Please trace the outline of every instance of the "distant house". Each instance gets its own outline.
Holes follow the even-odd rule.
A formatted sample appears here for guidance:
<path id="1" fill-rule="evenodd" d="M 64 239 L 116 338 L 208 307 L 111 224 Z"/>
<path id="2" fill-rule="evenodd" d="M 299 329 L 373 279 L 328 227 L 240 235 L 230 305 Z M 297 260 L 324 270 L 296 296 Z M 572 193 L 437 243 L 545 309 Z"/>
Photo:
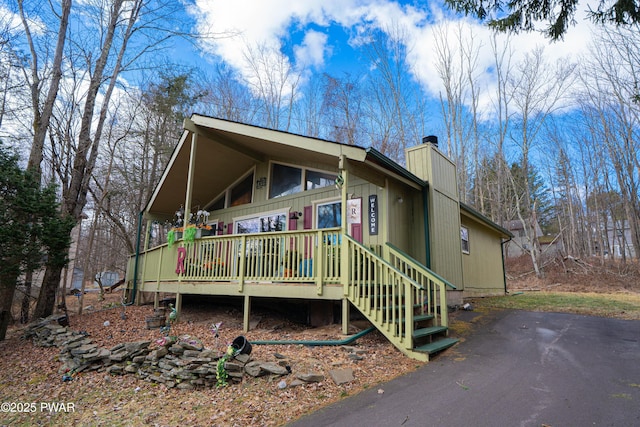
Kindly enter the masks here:
<path id="1" fill-rule="evenodd" d="M 606 232 L 608 245 L 610 249 L 606 255 L 615 259 L 628 258 L 635 258 L 635 249 L 632 242 L 632 235 L 628 220 L 613 221 L 611 218 L 607 221 L 607 228 Z"/>
<path id="2" fill-rule="evenodd" d="M 120 273 L 116 271 L 103 271 L 96 274 L 96 277 L 94 283 L 94 287 L 96 288 L 100 287 L 98 282 L 99 280 L 104 288 L 110 287 L 116 284 L 120 279 Z"/>
<path id="3" fill-rule="evenodd" d="M 82 283 L 84 279 L 84 273 L 82 268 L 78 267 L 74 267 L 73 270 L 71 281 L 71 285 L 68 291 L 75 290 L 80 290 L 82 286 Z"/>
<path id="4" fill-rule="evenodd" d="M 505 254 L 507 258 L 518 257 L 528 253 L 531 248 L 531 244 L 526 235 L 522 222 L 520 219 L 508 221 L 504 224 L 506 229 L 513 234 L 513 238 L 505 244 Z M 535 237 L 537 238 L 540 250 L 543 255 L 550 256 L 554 256 L 563 249 L 562 241 L 558 235 L 544 235 L 539 224 L 536 223 L 535 230 Z"/>
<path id="5" fill-rule="evenodd" d="M 193 114 L 185 123 L 185 130 L 143 213 L 148 225 L 174 221 L 177 212 L 181 220 L 199 212 L 196 219 L 169 231 L 169 243 L 150 248 L 148 235 L 141 253 L 131 255 L 126 276 L 128 300 L 153 299 L 157 305 L 160 293 L 175 293 L 178 310 L 184 294 L 234 296 L 242 299 L 244 306 L 244 327 L 248 332 L 252 301 L 266 298 L 308 302 L 311 322 L 326 319 L 321 313 L 341 312 L 343 332 L 347 333 L 351 310 L 359 311 L 405 354 L 420 360 L 428 360 L 429 355 L 456 342 L 447 338 L 448 306 L 461 303 L 464 297 L 505 293 L 502 243 L 512 235 L 506 230 L 458 201 L 455 164 L 438 150 L 435 138 L 425 139 L 422 144 L 406 149 L 406 169 L 374 149 L 347 145 Z"/>
<path id="6" fill-rule="evenodd" d="M 522 221 L 518 219 L 507 221 L 504 225 L 507 230 L 513 234 L 513 238 L 509 242 L 505 244 L 505 252 L 507 257 L 518 257 L 528 252 L 531 248 L 531 244 L 529 240 L 526 236 L 525 230 Z M 535 223 L 535 237 L 538 238 L 543 237 L 543 233 L 538 223 Z"/>

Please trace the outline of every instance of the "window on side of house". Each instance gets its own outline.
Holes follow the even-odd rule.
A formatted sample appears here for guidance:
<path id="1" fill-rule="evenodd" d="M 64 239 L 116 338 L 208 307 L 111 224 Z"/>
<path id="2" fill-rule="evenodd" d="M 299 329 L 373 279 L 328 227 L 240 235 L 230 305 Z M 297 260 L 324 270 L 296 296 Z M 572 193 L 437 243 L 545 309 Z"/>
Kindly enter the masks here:
<path id="1" fill-rule="evenodd" d="M 462 252 L 466 254 L 467 254 L 471 253 L 470 252 L 469 231 L 467 227 L 462 227 L 460 228 L 461 240 L 461 244 Z"/>

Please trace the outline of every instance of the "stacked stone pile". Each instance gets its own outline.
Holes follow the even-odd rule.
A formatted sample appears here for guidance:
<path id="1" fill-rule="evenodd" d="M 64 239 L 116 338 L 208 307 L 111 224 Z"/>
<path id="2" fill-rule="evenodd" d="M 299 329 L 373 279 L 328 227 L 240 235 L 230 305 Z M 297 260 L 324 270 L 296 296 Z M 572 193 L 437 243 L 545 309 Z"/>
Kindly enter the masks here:
<path id="1" fill-rule="evenodd" d="M 213 350 L 204 348 L 198 339 L 188 336 L 160 338 L 151 348 L 151 341 L 139 341 L 119 344 L 109 349 L 101 347 L 94 343 L 86 333 L 74 331 L 59 324 L 56 315 L 26 327 L 23 337 L 33 339 L 35 345 L 47 347 L 55 346 L 60 349 L 59 360 L 63 363 L 58 372 L 70 379 L 72 375 L 83 371 L 98 370 L 114 375 L 134 374 L 147 381 L 163 384 L 169 388 L 191 389 L 216 386 L 217 382 L 216 374 L 218 361 L 222 355 Z M 224 364 L 230 384 L 241 382 L 245 376 L 256 377 L 267 375 L 279 377 L 291 374 L 291 369 L 286 358 L 276 357 L 277 361 L 263 361 L 253 360 L 249 355 L 241 353 L 227 359 Z M 326 378 L 320 373 L 309 372 L 299 374 L 290 382 L 290 386 L 322 381 Z"/>

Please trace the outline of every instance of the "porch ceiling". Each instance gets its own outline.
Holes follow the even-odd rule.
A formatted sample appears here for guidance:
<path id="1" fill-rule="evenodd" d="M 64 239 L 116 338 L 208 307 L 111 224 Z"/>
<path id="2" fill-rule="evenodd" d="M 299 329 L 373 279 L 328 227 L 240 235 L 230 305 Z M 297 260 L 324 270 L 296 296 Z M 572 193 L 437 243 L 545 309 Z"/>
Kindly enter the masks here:
<path id="1" fill-rule="evenodd" d="M 202 116 L 194 115 L 191 119 L 185 120 L 185 130 L 145 210 L 151 216 L 158 219 L 171 218 L 186 198 L 186 194 L 192 136 L 197 133 L 197 139 L 192 200 L 192 206 L 204 207 L 255 165 L 270 159 L 278 159 L 284 161 L 311 161 L 337 165 L 341 154 L 353 160 L 364 161 L 367 151 L 361 147 L 349 146 L 330 142 Z"/>

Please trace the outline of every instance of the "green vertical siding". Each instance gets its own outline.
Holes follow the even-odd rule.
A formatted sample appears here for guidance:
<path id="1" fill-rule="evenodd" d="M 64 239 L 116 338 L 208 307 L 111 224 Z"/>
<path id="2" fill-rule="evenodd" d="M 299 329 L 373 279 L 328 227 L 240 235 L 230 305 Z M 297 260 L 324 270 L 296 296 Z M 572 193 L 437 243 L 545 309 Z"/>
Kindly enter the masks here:
<path id="1" fill-rule="evenodd" d="M 464 297 L 475 296 L 499 295 L 504 294 L 504 280 L 501 247 L 501 236 L 485 226 L 462 215 L 462 225 L 468 228 L 470 249 L 469 254 L 463 254 L 464 293 Z"/>
<path id="2" fill-rule="evenodd" d="M 304 207 L 313 205 L 313 203 L 322 200 L 327 200 L 340 197 L 340 191 L 333 186 L 299 193 L 273 199 L 268 199 L 268 181 L 266 186 L 261 189 L 255 189 L 253 203 L 211 212 L 210 218 L 229 224 L 236 218 L 274 211 L 285 210 L 292 212 L 304 212 Z M 378 195 L 379 215 L 383 210 L 381 205 L 384 201 L 385 188 L 372 183 L 354 174 L 350 174 L 348 192 L 351 198 L 362 198 L 362 215 L 361 222 L 363 233 L 363 243 L 367 246 L 381 246 L 385 244 L 382 228 L 387 223 L 385 218 L 379 218 L 379 234 L 375 236 L 369 236 L 368 219 L 368 196 L 374 194 Z M 256 168 L 255 180 L 269 176 L 268 162 L 259 164 Z M 326 165 L 312 164 L 301 165 L 338 173 Z M 406 222 L 410 219 L 403 210 L 401 218 L 403 227 L 407 227 Z M 300 218 L 297 222 L 297 229 L 302 230 L 304 223 L 304 218 Z M 225 229 L 225 235 L 229 231 Z"/>
<path id="3" fill-rule="evenodd" d="M 460 211 L 457 193 L 457 180 L 455 164 L 430 144 L 422 144 L 406 150 L 407 166 L 408 170 L 428 183 L 428 217 L 430 240 L 430 247 L 431 269 L 461 289 L 463 285 L 460 233 Z"/>
<path id="4" fill-rule="evenodd" d="M 431 245 L 431 269 L 446 279 L 460 289 L 463 287 L 460 230 L 460 220 L 459 205 L 457 201 L 450 198 L 437 191 L 433 190 L 430 193 L 429 218 Z"/>

